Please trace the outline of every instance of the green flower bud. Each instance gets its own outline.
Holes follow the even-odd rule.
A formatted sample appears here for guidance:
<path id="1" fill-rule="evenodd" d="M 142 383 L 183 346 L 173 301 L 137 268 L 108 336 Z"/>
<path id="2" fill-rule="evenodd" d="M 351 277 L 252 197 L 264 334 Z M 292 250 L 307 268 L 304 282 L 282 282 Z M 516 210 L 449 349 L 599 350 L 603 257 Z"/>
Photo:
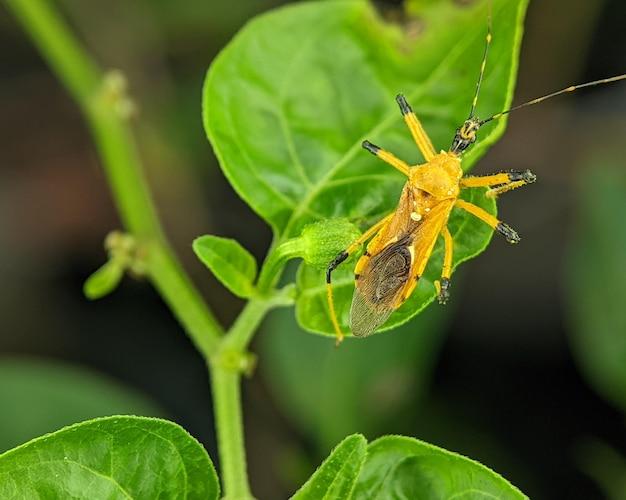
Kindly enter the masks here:
<path id="1" fill-rule="evenodd" d="M 329 264 L 340 252 L 344 251 L 356 240 L 362 235 L 358 227 L 346 219 L 342 218 L 337 218 L 320 221 L 309 225 L 304 228 L 299 239 L 300 247 L 300 255 L 307 264 L 319 269 L 325 269 Z"/>

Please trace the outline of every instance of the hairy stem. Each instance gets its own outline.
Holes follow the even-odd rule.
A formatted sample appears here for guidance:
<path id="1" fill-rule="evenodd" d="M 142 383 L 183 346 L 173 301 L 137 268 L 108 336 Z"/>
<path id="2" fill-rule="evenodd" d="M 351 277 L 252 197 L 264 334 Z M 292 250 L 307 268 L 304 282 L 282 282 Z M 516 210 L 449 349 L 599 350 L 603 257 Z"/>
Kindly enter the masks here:
<path id="1" fill-rule="evenodd" d="M 264 315 L 276 303 L 270 299 L 255 299 L 248 304 L 227 335 L 223 336 L 223 331 L 184 271 L 165 238 L 149 191 L 143 175 L 143 169 L 130 128 L 107 93 L 106 77 L 73 36 L 61 18 L 45 0 L 7 0 L 8 7 L 12 10 L 57 76 L 80 106 L 91 129 L 123 224 L 145 250 L 148 275 L 168 305 L 211 368 L 216 424 L 225 497 L 240 499 L 252 497 L 247 479 L 240 391 L 240 368 L 235 364 L 224 363 L 227 354 L 242 355 Z"/>

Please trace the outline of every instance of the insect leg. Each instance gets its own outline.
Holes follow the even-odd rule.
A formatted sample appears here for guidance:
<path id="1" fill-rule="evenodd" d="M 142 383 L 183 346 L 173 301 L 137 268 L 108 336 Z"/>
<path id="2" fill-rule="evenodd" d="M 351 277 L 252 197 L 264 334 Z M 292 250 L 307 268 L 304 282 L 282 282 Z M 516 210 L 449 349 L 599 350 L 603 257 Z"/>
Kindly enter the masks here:
<path id="1" fill-rule="evenodd" d="M 401 160 L 391 153 L 377 146 L 366 140 L 362 143 L 362 147 L 371 153 L 384 161 L 390 165 L 397 169 L 405 175 L 409 175 L 410 166 L 408 164 Z"/>
<path id="2" fill-rule="evenodd" d="M 338 345 L 343 341 L 344 335 L 338 321 L 334 303 L 331 279 L 332 272 L 351 255 L 355 252 L 367 241 L 382 229 L 391 219 L 395 212 L 385 217 L 371 227 L 366 231 L 344 251 L 338 254 L 329 265 L 326 271 L 326 280 L 327 300 L 331 319 L 336 335 L 336 344 Z"/>
<path id="3" fill-rule="evenodd" d="M 417 145 L 426 161 L 430 161 L 436 154 L 432 143 L 417 117 L 403 95 L 400 94 L 395 97 L 405 121 Z"/>
<path id="4" fill-rule="evenodd" d="M 484 176 L 468 176 L 461 179 L 460 184 L 462 188 L 483 187 L 493 187 L 487 191 L 486 196 L 494 198 L 503 193 L 535 182 L 537 177 L 529 170 L 523 171 L 513 171 Z"/>
<path id="5" fill-rule="evenodd" d="M 516 231 L 506 224 L 490 214 L 483 209 L 473 204 L 460 199 L 455 202 L 455 206 L 464 210 L 478 218 L 489 225 L 498 232 L 504 236 L 509 243 L 515 244 L 519 242 L 520 238 Z"/>
<path id="6" fill-rule="evenodd" d="M 447 226 L 442 229 L 442 233 L 444 240 L 444 259 L 441 277 L 441 280 L 435 281 L 435 286 L 437 290 L 439 303 L 443 305 L 448 301 L 449 297 L 450 277 L 452 268 L 453 246 L 453 240 L 451 235 Z"/>

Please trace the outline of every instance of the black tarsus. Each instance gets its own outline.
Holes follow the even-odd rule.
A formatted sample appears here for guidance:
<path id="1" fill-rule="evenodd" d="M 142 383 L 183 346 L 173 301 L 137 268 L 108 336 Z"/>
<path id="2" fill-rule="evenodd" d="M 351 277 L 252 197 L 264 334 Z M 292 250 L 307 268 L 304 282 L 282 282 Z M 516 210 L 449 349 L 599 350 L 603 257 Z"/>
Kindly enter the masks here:
<path id="1" fill-rule="evenodd" d="M 366 140 L 362 142 L 362 147 L 371 153 L 376 156 L 380 150 L 381 148 L 377 146 Z"/>
<path id="2" fill-rule="evenodd" d="M 499 233 L 504 236 L 507 241 L 512 244 L 520 243 L 521 239 L 515 230 L 507 224 L 501 221 L 496 228 Z"/>
<path id="3" fill-rule="evenodd" d="M 396 95 L 396 100 L 398 104 L 403 115 L 406 115 L 412 112 L 412 108 L 411 107 L 406 100 L 406 98 L 401 94 Z"/>
<path id="4" fill-rule="evenodd" d="M 449 289 L 450 287 L 450 280 L 447 278 L 441 278 L 440 283 L 440 292 L 438 296 L 438 300 L 439 304 L 444 305 L 447 303 L 450 297 Z"/>
<path id="5" fill-rule="evenodd" d="M 349 255 L 347 251 L 343 251 L 335 257 L 328 267 L 326 273 L 326 281 L 329 285 L 331 282 L 331 275 L 332 271 L 336 269 L 341 263 L 347 259 Z"/>
<path id="6" fill-rule="evenodd" d="M 510 181 L 514 182 L 517 181 L 523 181 L 529 184 L 535 182 L 537 178 L 531 171 L 527 169 L 528 170 L 522 171 L 516 171 L 512 170 L 508 173 Z"/>

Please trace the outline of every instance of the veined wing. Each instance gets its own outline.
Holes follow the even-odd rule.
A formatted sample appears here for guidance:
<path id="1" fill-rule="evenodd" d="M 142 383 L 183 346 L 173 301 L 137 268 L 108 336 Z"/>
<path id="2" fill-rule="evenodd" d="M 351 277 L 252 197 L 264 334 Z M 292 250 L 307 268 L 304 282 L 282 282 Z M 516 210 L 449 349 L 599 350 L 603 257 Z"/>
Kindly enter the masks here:
<path id="1" fill-rule="evenodd" d="M 363 337 L 371 334 L 388 319 L 392 312 L 398 308 L 412 293 L 427 263 L 437 238 L 447 221 L 453 203 L 443 202 L 431 210 L 430 214 L 426 217 L 410 232 L 384 247 L 379 253 L 372 255 L 361 271 L 357 280 L 351 308 L 350 321 L 353 335 Z"/>

